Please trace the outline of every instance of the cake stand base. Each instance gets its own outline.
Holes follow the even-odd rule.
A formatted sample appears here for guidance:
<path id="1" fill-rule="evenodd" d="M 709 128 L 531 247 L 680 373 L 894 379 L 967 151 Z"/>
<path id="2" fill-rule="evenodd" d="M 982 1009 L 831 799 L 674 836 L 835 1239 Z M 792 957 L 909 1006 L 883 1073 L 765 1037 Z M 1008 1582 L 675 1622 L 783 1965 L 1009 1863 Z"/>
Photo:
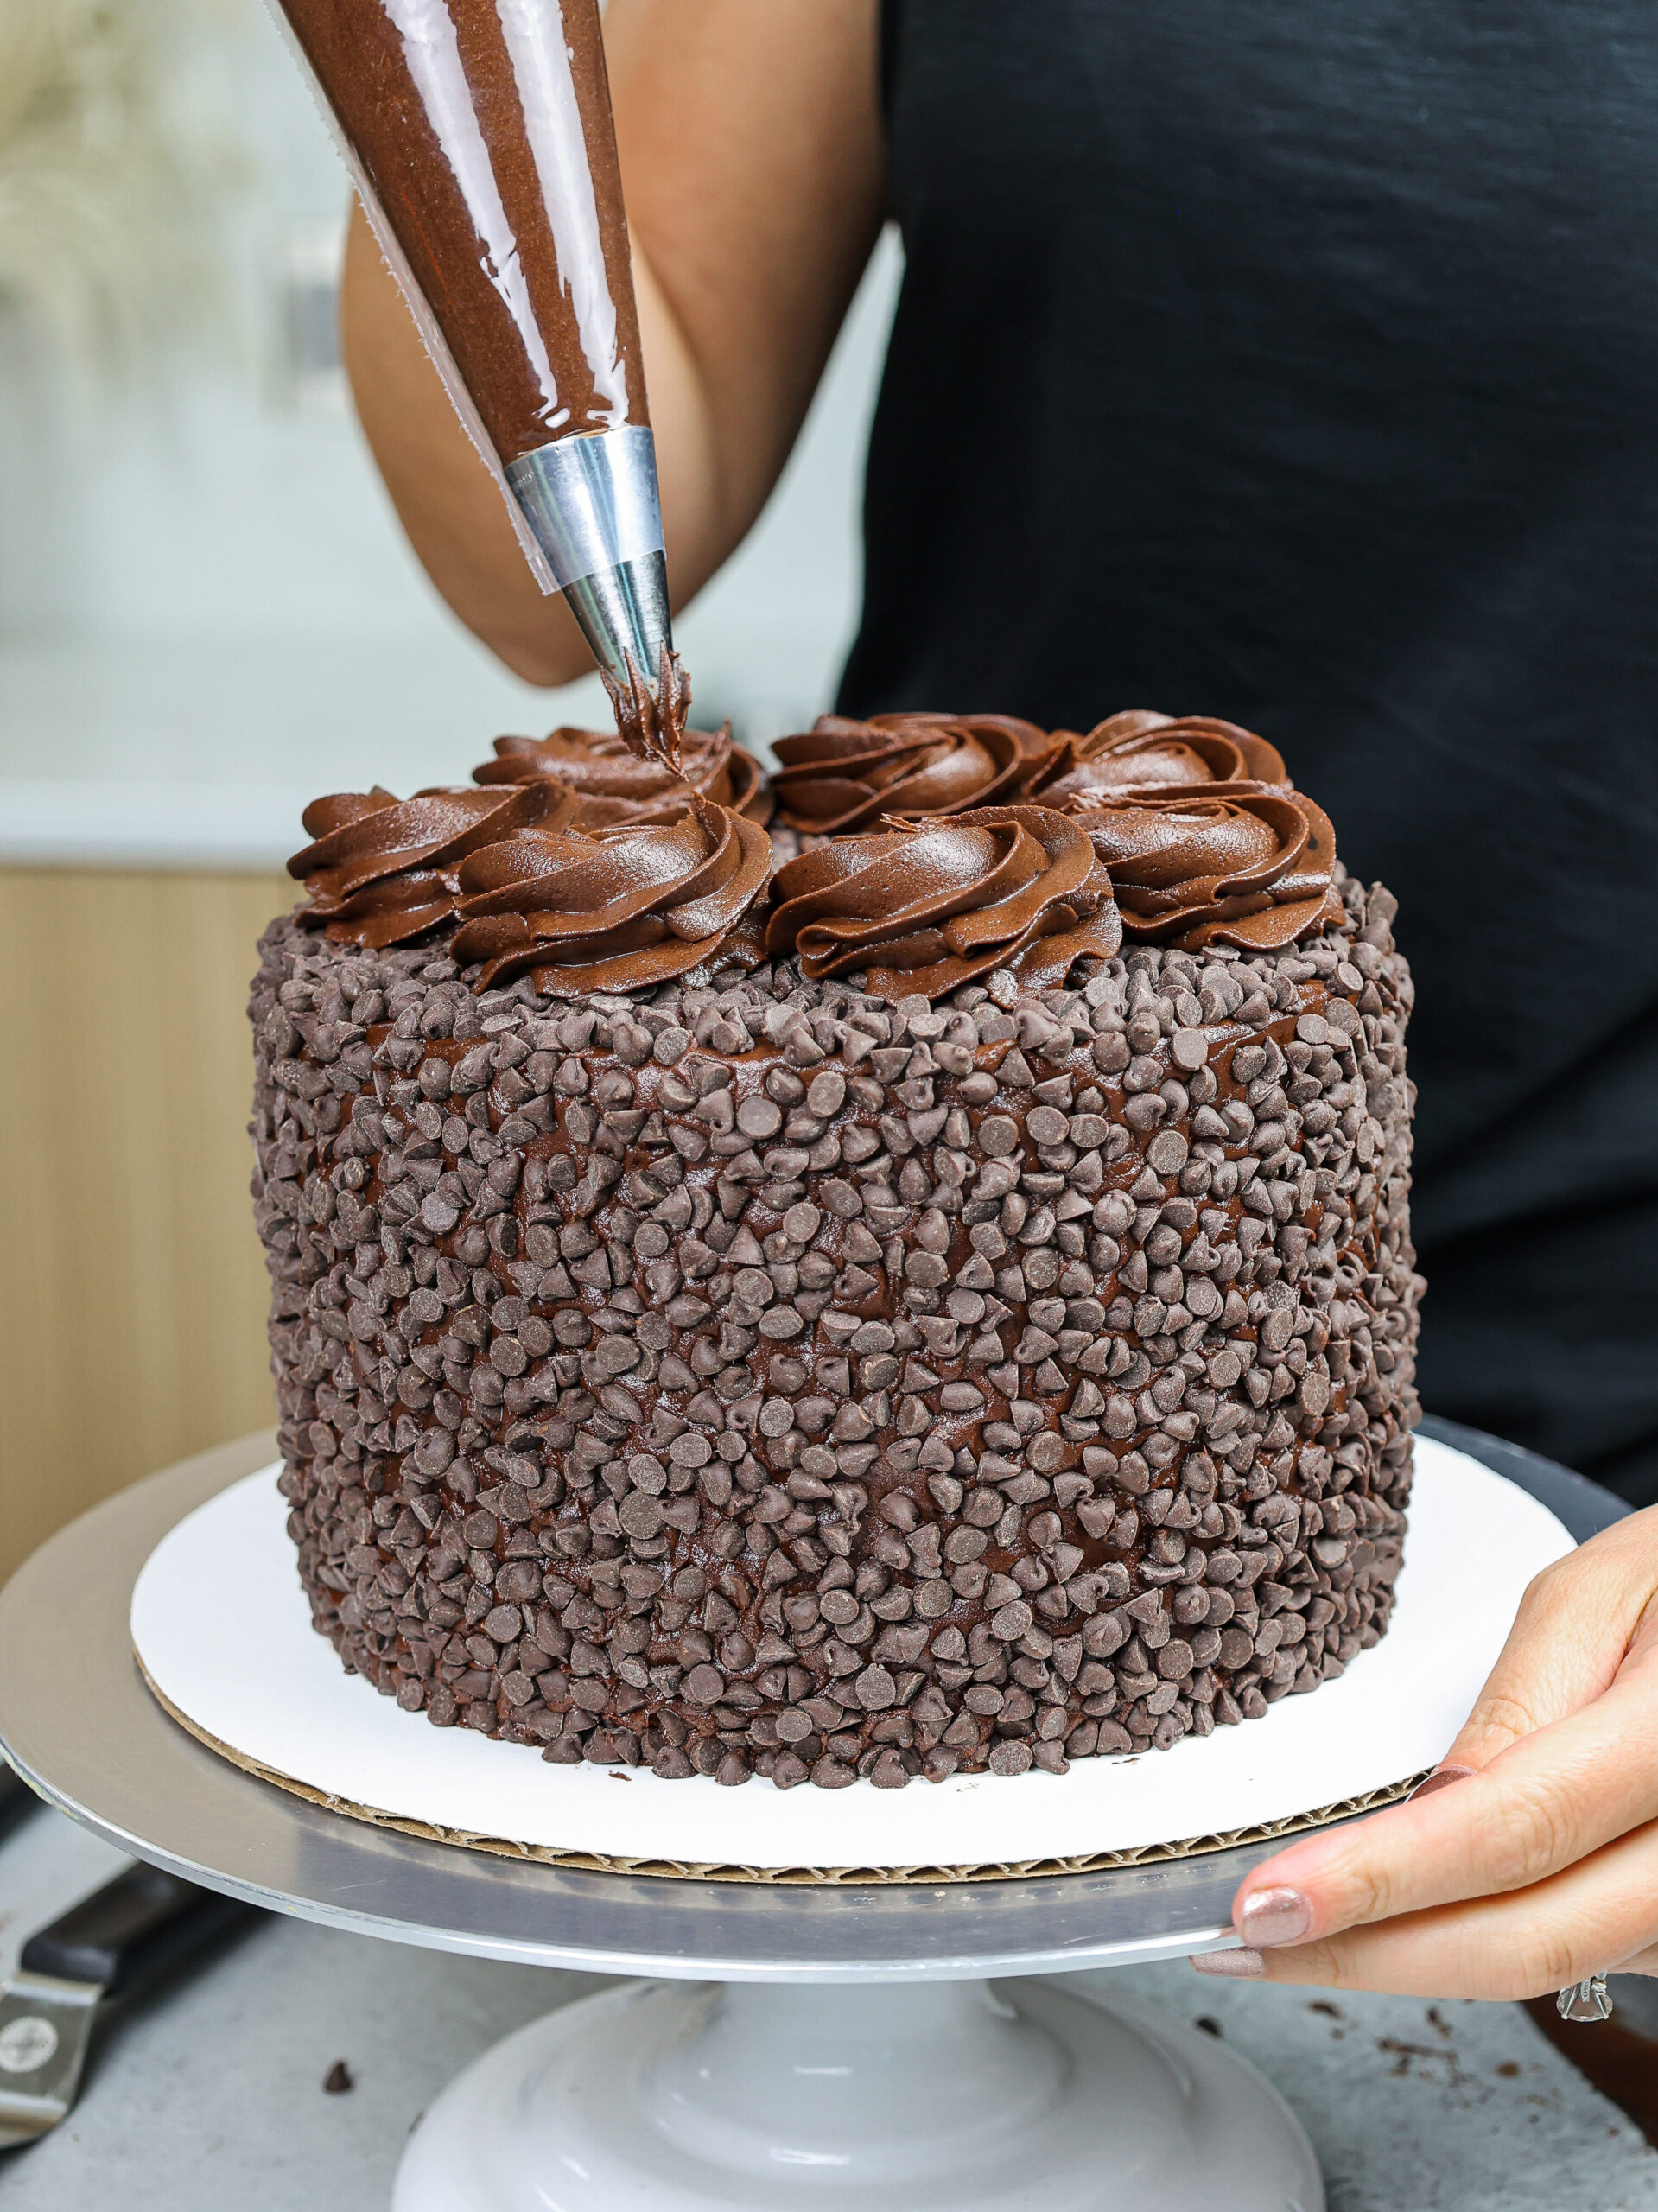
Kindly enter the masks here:
<path id="1" fill-rule="evenodd" d="M 449 2084 L 419 2122 L 399 2167 L 393 2212 L 723 2212 L 723 2208 L 855 2207 L 859 2212 L 1008 2212 L 1039 2205 L 1044 2212 L 1324 2212 L 1318 2164 L 1300 2126 L 1267 2082 L 1214 2038 L 1169 2024 L 1132 2023 L 1106 2005 L 1045 1980 L 828 1986 L 638 1982 L 580 2001 L 528 2025 L 486 2052 Z"/>

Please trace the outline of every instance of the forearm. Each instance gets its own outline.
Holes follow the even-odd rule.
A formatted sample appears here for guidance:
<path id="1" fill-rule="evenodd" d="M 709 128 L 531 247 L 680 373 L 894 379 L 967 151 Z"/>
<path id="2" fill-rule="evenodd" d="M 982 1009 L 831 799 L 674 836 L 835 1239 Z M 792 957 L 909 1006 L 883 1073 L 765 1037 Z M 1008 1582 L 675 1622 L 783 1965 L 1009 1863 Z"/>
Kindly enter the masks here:
<path id="1" fill-rule="evenodd" d="M 656 442 L 671 601 L 682 606 L 721 564 L 757 517 L 788 454 L 880 223 L 882 154 L 876 98 L 874 0 L 611 0 L 605 33 L 629 221 L 643 361 Z M 353 214 L 340 307 L 345 362 L 365 435 L 405 531 L 433 582 L 461 619 L 521 676 L 550 684 L 585 673 L 590 658 L 562 601 L 542 598 L 522 557 L 502 498 L 462 430 L 360 212 Z"/>
<path id="2" fill-rule="evenodd" d="M 457 616 L 516 673 L 532 683 L 551 685 L 572 681 L 592 668 L 591 654 L 561 595 L 543 596 L 527 566 L 498 486 L 463 429 L 359 207 L 353 208 L 340 303 L 342 350 L 356 409 L 368 444 L 410 542 L 432 581 Z M 693 594 L 725 556 L 717 537 L 710 437 L 694 371 L 654 281 L 635 252 L 634 275 L 658 459 L 671 594 L 677 604 Z"/>

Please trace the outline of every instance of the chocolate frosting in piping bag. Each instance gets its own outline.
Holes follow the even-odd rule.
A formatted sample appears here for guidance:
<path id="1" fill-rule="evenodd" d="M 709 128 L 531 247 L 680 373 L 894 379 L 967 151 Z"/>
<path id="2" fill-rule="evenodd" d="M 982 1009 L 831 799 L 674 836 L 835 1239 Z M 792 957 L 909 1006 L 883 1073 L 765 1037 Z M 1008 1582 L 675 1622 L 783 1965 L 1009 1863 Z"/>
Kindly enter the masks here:
<path id="1" fill-rule="evenodd" d="M 661 652 L 670 646 L 656 474 L 598 0 L 273 0 L 315 83 L 382 245 L 461 418 L 506 493 L 521 542 L 543 589 L 563 588 L 600 663 L 625 682 L 630 660 L 654 684 Z"/>

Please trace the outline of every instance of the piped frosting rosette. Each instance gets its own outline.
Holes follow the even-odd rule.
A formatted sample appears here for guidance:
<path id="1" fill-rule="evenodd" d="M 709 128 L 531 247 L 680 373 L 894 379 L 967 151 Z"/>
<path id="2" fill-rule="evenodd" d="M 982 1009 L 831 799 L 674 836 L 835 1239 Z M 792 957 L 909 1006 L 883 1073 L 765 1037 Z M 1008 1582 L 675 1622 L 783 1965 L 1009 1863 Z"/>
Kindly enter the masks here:
<path id="1" fill-rule="evenodd" d="M 1057 731 L 1049 750 L 1026 778 L 1020 797 L 1069 810 L 1092 804 L 1096 797 L 1150 788 L 1172 789 L 1220 783 L 1249 782 L 1275 787 L 1289 788 L 1290 779 L 1280 755 L 1266 740 L 1227 721 L 1204 717 L 1175 718 L 1140 709 L 1115 714 L 1083 735 Z"/>
<path id="2" fill-rule="evenodd" d="M 831 715 L 820 717 L 810 732 L 779 739 L 773 747 L 781 767 L 772 781 L 782 820 L 804 833 L 835 834 L 862 829 L 884 815 L 953 815 L 1013 796 L 1031 760 L 1045 752 L 1051 740 L 1036 726 L 1011 716 L 905 712 L 859 721 Z"/>
<path id="3" fill-rule="evenodd" d="M 1070 815 L 1110 876 L 1128 936 L 1194 950 L 1218 943 L 1246 951 L 1280 950 L 1342 918 L 1344 908 L 1334 885 L 1336 855 L 1333 828 L 1324 812 L 1301 792 L 1235 781 L 1194 789 L 1107 796 Z"/>
<path id="4" fill-rule="evenodd" d="M 835 839 L 788 862 L 776 877 L 765 950 L 773 957 L 795 952 L 805 974 L 816 979 L 861 969 L 868 993 L 893 1002 L 915 994 L 935 999 L 994 969 L 1007 969 L 1030 988 L 1061 988 L 1077 961 L 1109 958 L 1121 945 L 1121 928 L 1109 877 L 1080 826 L 1046 809 L 1011 805 L 977 810 L 948 819 L 913 823 L 887 817 L 878 831 Z"/>
<path id="5" fill-rule="evenodd" d="M 676 821 L 588 832 L 567 828 L 532 830 L 473 854 L 461 873 L 461 926 L 453 955 L 463 965 L 483 963 L 476 988 L 483 990 L 529 971 L 537 989 L 562 993 L 638 990 L 728 963 L 751 969 L 762 958 L 759 910 L 771 874 L 772 849 L 764 828 L 694 793 Z"/>
<path id="6" fill-rule="evenodd" d="M 314 841 L 289 861 L 288 872 L 304 882 L 312 904 L 301 915 L 306 924 L 321 926 L 328 938 L 377 950 L 407 942 L 453 916 L 457 907 L 459 865 L 467 855 L 521 829 L 569 813 L 572 804 L 556 785 L 543 784 L 499 791 L 431 788 L 403 801 L 379 785 L 366 793 L 339 793 L 318 798 L 305 810 L 302 821 Z"/>
<path id="7" fill-rule="evenodd" d="M 473 770 L 473 782 L 489 787 L 551 779 L 570 790 L 578 803 L 571 825 L 588 832 L 626 823 L 659 823 L 677 819 L 692 791 L 763 825 L 772 815 L 772 795 L 758 760 L 732 741 L 728 725 L 718 732 L 687 730 L 681 740 L 679 775 L 659 759 L 641 759 L 618 734 L 562 726 L 541 739 L 507 735 L 494 740 L 495 758 Z"/>

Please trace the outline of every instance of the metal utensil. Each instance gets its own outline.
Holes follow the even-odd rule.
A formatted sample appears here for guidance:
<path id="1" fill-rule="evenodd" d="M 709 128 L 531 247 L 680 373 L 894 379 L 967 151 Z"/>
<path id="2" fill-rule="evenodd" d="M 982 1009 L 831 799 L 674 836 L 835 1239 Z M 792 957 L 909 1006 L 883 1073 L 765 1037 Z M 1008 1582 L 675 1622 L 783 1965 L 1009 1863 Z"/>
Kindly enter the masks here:
<path id="1" fill-rule="evenodd" d="M 647 426 L 624 426 L 605 433 L 566 438 L 515 460 L 505 470 L 507 482 L 600 666 L 626 689 L 632 665 L 654 690 L 662 653 L 673 648 L 653 435 Z"/>
<path id="2" fill-rule="evenodd" d="M 128 1994 L 175 1964 L 198 1954 L 226 1930 L 254 1916 L 254 1907 L 143 1864 L 134 1865 L 28 1940 L 16 1975 L 0 1990 L 0 2149 L 39 2138 L 64 2118 L 76 2099 L 98 2008 L 107 2000 Z"/>

